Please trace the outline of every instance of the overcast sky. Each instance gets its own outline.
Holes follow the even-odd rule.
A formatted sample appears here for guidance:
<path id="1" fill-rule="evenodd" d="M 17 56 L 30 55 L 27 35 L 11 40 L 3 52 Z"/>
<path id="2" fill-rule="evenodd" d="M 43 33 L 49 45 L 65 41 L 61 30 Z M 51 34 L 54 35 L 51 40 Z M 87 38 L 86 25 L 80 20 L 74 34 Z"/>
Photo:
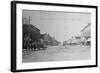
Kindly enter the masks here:
<path id="1" fill-rule="evenodd" d="M 27 10 L 23 10 L 23 18 L 25 18 L 29 19 L 29 15 L 31 18 L 31 19 L 30 23 L 36 27 L 40 29 L 41 34 L 46 33 L 46 32 L 50 34 L 52 36 L 56 38 L 54 39 L 58 39 L 57 40 L 62 42 L 63 41 L 67 40 L 73 36 L 79 35 L 80 34 L 80 30 L 81 30 L 89 23 L 91 23 L 91 14 L 89 13 L 83 13 L 67 12 L 57 12 L 51 11 L 53 12 L 49 11 L 43 11 Z"/>

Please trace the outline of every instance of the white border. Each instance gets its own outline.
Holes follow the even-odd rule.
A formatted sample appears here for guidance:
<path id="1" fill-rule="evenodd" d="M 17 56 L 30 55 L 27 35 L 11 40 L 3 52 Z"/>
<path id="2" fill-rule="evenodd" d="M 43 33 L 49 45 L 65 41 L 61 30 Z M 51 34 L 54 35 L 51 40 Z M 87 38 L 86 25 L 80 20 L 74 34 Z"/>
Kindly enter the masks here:
<path id="1" fill-rule="evenodd" d="M 59 67 L 63 67 L 78 66 L 91 65 L 95 65 L 95 60 L 96 56 L 95 52 L 96 54 L 96 49 L 95 42 L 96 44 L 95 39 L 96 37 L 95 36 L 96 32 L 95 34 L 96 24 L 95 25 L 96 21 L 96 17 L 95 14 L 96 16 L 95 11 L 96 13 L 95 9 L 90 8 L 70 7 L 65 6 L 67 7 L 52 6 L 38 5 L 33 5 L 21 4 L 17 4 L 17 42 L 16 40 L 17 44 L 16 46 L 17 52 L 16 50 L 17 56 L 17 70 L 26 69 L 33 69 L 44 68 Z M 36 63 L 22 63 L 22 9 L 31 10 L 39 10 L 54 11 L 63 11 L 78 12 L 87 12 L 91 13 L 91 29 L 92 27 L 91 32 L 92 32 L 91 35 L 92 35 L 91 40 L 92 40 L 91 45 L 92 43 L 91 48 L 91 60 L 77 61 L 66 61 L 50 62 L 44 62 L 40 63 L 42 62 Z"/>

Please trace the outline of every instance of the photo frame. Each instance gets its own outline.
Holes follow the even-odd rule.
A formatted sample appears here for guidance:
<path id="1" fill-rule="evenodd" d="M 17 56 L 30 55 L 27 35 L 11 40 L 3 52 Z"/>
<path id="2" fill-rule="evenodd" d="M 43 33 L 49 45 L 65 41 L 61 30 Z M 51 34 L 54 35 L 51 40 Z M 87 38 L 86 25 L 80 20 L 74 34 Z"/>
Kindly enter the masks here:
<path id="1" fill-rule="evenodd" d="M 78 5 L 70 4 L 50 3 L 37 2 L 17 1 L 12 1 L 11 4 L 11 71 L 14 72 L 33 71 L 51 70 L 62 69 L 69 69 L 80 68 L 97 67 L 98 63 L 97 62 L 98 58 L 97 60 L 97 36 L 98 12 L 98 8 L 97 6 L 87 5 Z M 35 42 L 35 46 L 34 44 Z"/>

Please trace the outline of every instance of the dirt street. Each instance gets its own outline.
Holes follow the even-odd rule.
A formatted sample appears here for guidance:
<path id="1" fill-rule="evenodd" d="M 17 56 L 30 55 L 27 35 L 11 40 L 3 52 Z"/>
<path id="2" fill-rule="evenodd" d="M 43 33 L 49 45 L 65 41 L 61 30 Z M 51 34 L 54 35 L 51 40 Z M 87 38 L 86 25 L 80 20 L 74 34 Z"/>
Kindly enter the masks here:
<path id="1" fill-rule="evenodd" d="M 75 46 L 68 45 L 66 46 L 50 46 L 47 48 L 45 49 L 47 50 L 34 51 L 28 52 L 24 52 L 23 55 L 23 60 L 22 58 L 23 63 L 24 63 L 28 62 L 26 63 L 31 62 L 43 62 L 47 61 L 45 62 L 50 61 L 60 61 L 75 60 L 84 60 L 91 59 L 91 53 L 90 55 L 91 52 L 90 47 L 86 46 L 79 45 Z"/>

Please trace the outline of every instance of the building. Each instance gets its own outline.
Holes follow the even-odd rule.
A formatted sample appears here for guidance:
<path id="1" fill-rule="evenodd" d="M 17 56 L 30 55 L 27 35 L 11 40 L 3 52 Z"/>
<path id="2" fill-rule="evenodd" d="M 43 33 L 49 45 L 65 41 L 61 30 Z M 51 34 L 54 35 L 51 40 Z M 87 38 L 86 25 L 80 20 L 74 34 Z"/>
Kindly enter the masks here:
<path id="1" fill-rule="evenodd" d="M 73 37 L 68 40 L 63 42 L 63 44 L 64 46 L 69 45 L 80 45 L 81 41 L 81 37 L 79 36 L 75 36 Z"/>
<path id="2" fill-rule="evenodd" d="M 71 45 L 72 41 L 72 39 L 67 39 L 69 40 L 63 41 L 63 46 L 70 45 Z"/>
<path id="3" fill-rule="evenodd" d="M 45 34 L 41 34 L 41 39 L 43 39 L 44 43 L 47 45 L 55 46 L 59 44 L 59 43 L 61 43 L 56 40 L 54 39 L 56 38 L 54 38 L 48 34 L 46 32 Z"/>
<path id="4" fill-rule="evenodd" d="M 31 24 L 31 16 L 30 16 L 26 18 L 24 17 L 22 18 L 23 28 L 23 33 L 24 39 L 27 35 L 28 36 L 33 40 L 38 40 L 40 37 L 40 30 L 38 28 Z"/>
<path id="5" fill-rule="evenodd" d="M 36 40 L 40 38 L 40 30 L 31 24 L 23 24 L 23 37 L 28 36 L 30 36 L 31 39 Z"/>
<path id="6" fill-rule="evenodd" d="M 91 41 L 90 42 L 91 34 L 91 24 L 90 23 L 84 27 L 80 32 L 81 32 L 81 41 L 83 45 L 90 45 Z"/>
<path id="7" fill-rule="evenodd" d="M 23 24 L 23 49 L 29 49 L 32 42 L 32 41 L 36 41 L 39 40 L 40 36 L 40 30 L 31 24 Z"/>
<path id="8" fill-rule="evenodd" d="M 81 37 L 79 36 L 75 36 L 72 41 L 71 43 L 74 45 L 80 45 L 81 43 Z"/>
<path id="9" fill-rule="evenodd" d="M 84 37 L 91 37 L 91 24 L 88 24 L 88 25 L 84 27 L 81 31 L 81 36 Z"/>

